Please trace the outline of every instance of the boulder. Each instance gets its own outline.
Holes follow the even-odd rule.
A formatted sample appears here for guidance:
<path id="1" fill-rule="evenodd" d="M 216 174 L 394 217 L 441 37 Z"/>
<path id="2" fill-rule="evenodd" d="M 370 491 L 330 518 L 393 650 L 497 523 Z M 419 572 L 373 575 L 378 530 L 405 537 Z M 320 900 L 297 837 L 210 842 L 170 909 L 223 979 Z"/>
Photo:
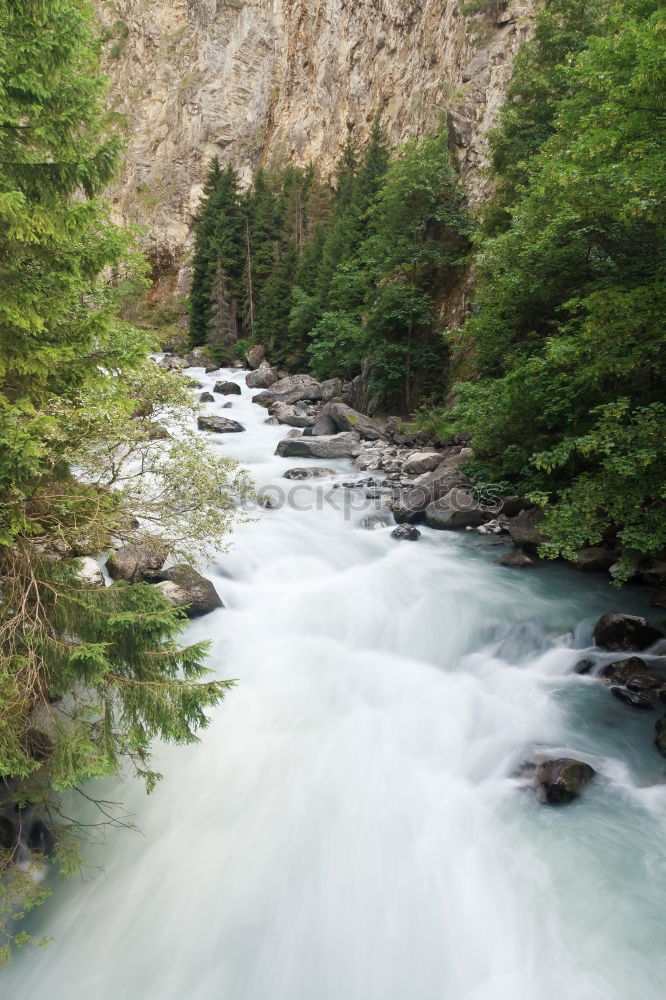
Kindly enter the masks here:
<path id="1" fill-rule="evenodd" d="M 523 509 L 517 516 L 509 518 L 508 531 L 515 544 L 526 548 L 531 551 L 535 551 L 546 539 L 541 530 L 541 526 L 545 515 L 540 508 Z"/>
<path id="2" fill-rule="evenodd" d="M 655 723 L 655 743 L 659 752 L 662 756 L 666 757 L 666 715 Z"/>
<path id="3" fill-rule="evenodd" d="M 263 421 L 264 424 L 272 426 L 276 426 L 280 423 L 276 418 L 272 417 L 269 417 Z"/>
<path id="4" fill-rule="evenodd" d="M 536 568 L 536 563 L 527 553 L 520 549 L 516 548 L 502 556 L 499 561 L 500 565 L 511 568 Z"/>
<path id="5" fill-rule="evenodd" d="M 248 387 L 254 389 L 268 389 L 278 381 L 278 373 L 276 369 L 272 367 L 264 360 L 257 369 L 248 373 L 245 380 Z"/>
<path id="6" fill-rule="evenodd" d="M 150 579 L 152 574 L 163 566 L 168 554 L 168 547 L 159 538 L 152 538 L 129 544 L 123 546 L 110 556 L 106 569 L 113 580 L 122 579 L 132 583 Z"/>
<path id="7" fill-rule="evenodd" d="M 229 381 L 219 381 L 215 383 L 213 391 L 220 394 L 227 395 L 241 395 L 241 388 L 237 383 Z"/>
<path id="8" fill-rule="evenodd" d="M 638 616 L 625 614 L 618 612 L 609 612 L 602 616 L 597 622 L 594 628 L 594 640 L 597 646 L 613 651 L 635 651 L 644 650 L 663 636 L 662 632 L 650 626 L 645 618 Z"/>
<path id="9" fill-rule="evenodd" d="M 342 384 L 342 380 L 338 378 L 332 378 L 330 379 L 324 380 L 320 383 L 322 392 L 321 399 L 325 403 L 341 395 L 343 387 Z"/>
<path id="10" fill-rule="evenodd" d="M 338 432 L 338 428 L 330 415 L 326 413 L 320 413 L 315 420 L 312 429 L 313 436 L 329 436 Z"/>
<path id="11" fill-rule="evenodd" d="M 304 400 L 321 400 L 321 385 L 309 375 L 294 375 L 278 380 L 271 388 L 252 397 L 252 402 L 269 408 L 273 402 L 294 403 Z"/>
<path id="12" fill-rule="evenodd" d="M 200 430 L 209 431 L 216 433 L 234 433 L 241 432 L 245 430 L 244 426 L 234 420 L 214 415 L 209 416 L 199 417 L 197 423 Z"/>
<path id="13" fill-rule="evenodd" d="M 431 503 L 426 507 L 425 514 L 426 523 L 429 527 L 441 530 L 455 530 L 481 524 L 490 519 L 488 512 L 480 509 L 478 503 L 469 491 L 463 488 L 455 488 L 446 493 L 443 497 Z"/>
<path id="14" fill-rule="evenodd" d="M 229 401 L 230 402 L 223 403 L 221 407 L 222 409 L 226 409 L 233 408 L 233 403 Z"/>
<path id="15" fill-rule="evenodd" d="M 301 437 L 303 432 L 299 428 L 294 428 L 288 432 L 286 436 L 290 439 L 297 438 Z"/>
<path id="16" fill-rule="evenodd" d="M 354 431 L 367 440 L 378 440 L 383 438 L 382 431 L 377 422 L 371 418 L 340 401 L 329 402 L 322 411 L 322 415 L 330 416 L 333 422 L 340 431 Z"/>
<path id="17" fill-rule="evenodd" d="M 79 558 L 75 561 L 76 569 L 76 578 L 83 586 L 99 588 L 104 587 L 105 583 L 103 573 L 97 561 L 91 557 L 87 556 Z"/>
<path id="18" fill-rule="evenodd" d="M 539 799 L 542 803 L 554 805 L 567 804 L 574 800 L 593 778 L 596 772 L 589 764 L 572 758 L 561 758 L 541 762 L 536 769 L 535 776 L 535 782 Z"/>
<path id="19" fill-rule="evenodd" d="M 441 463 L 442 456 L 440 452 L 430 451 L 417 451 L 408 456 L 403 466 L 403 472 L 407 475 L 420 475 L 424 473 L 431 472 L 438 468 Z"/>
<path id="20" fill-rule="evenodd" d="M 188 361 L 184 358 L 171 355 L 167 355 L 159 361 L 159 366 L 168 370 L 181 370 L 190 367 Z"/>
<path id="21" fill-rule="evenodd" d="M 315 422 L 315 418 L 293 404 L 289 404 L 279 401 L 272 404 L 269 408 L 269 414 L 274 417 L 281 423 L 286 424 L 290 426 L 303 428 L 312 426 Z"/>
<path id="22" fill-rule="evenodd" d="M 572 563 L 573 568 L 579 571 L 585 572 L 590 571 L 608 571 L 615 561 L 617 557 L 616 553 L 609 549 L 599 546 L 595 546 L 582 549 L 577 552 L 577 560 Z"/>
<path id="23" fill-rule="evenodd" d="M 606 664 L 599 670 L 598 675 L 601 680 L 608 684 L 625 685 L 630 680 L 638 674 L 647 672 L 647 668 L 645 662 L 641 659 L 637 657 L 630 658 Z"/>
<path id="24" fill-rule="evenodd" d="M 179 564 L 159 573 L 160 582 L 156 585 L 173 605 L 184 608 L 187 616 L 192 618 L 201 616 L 223 605 L 212 583 L 187 564 Z"/>
<path id="25" fill-rule="evenodd" d="M 203 392 L 199 397 L 199 403 L 208 403 L 215 402 L 214 396 L 209 392 Z"/>
<path id="26" fill-rule="evenodd" d="M 666 558 L 657 558 L 647 562 L 641 566 L 640 573 L 642 579 L 651 586 L 662 587 L 666 586 Z"/>
<path id="27" fill-rule="evenodd" d="M 420 523 L 424 521 L 425 515 L 424 495 L 423 491 L 404 490 L 392 499 L 389 505 L 391 508 L 396 522 L 409 524 Z"/>
<path id="28" fill-rule="evenodd" d="M 421 532 L 414 526 L 410 524 L 399 524 L 391 533 L 391 537 L 400 540 L 416 541 L 421 536 Z"/>
<path id="29" fill-rule="evenodd" d="M 282 457 L 337 458 L 354 457 L 360 453 L 361 447 L 357 437 L 351 433 L 341 434 L 329 436 L 300 438 L 296 440 L 285 439 L 278 444 L 275 454 Z"/>
<path id="30" fill-rule="evenodd" d="M 211 363 L 209 359 L 201 347 L 195 347 L 183 356 L 189 367 L 209 367 Z"/>
<path id="31" fill-rule="evenodd" d="M 311 467 L 305 467 L 294 468 L 285 472 L 283 478 L 288 480 L 299 481 L 309 479 L 329 477 L 336 474 L 333 470 L 317 466 Z"/>
<path id="32" fill-rule="evenodd" d="M 525 498 L 514 495 L 503 497 L 501 504 L 500 513 L 510 517 L 514 517 L 519 514 L 524 510 L 534 508 L 534 504 Z"/>
<path id="33" fill-rule="evenodd" d="M 655 706 L 654 702 L 654 698 L 649 692 L 643 691 L 632 691 L 622 687 L 611 687 L 610 692 L 613 696 L 624 704 L 632 708 L 643 710 L 654 710 Z"/>
<path id="34" fill-rule="evenodd" d="M 264 346 L 260 344 L 255 344 L 250 346 L 246 352 L 245 356 L 248 366 L 252 369 L 258 369 L 265 358 L 266 350 Z"/>

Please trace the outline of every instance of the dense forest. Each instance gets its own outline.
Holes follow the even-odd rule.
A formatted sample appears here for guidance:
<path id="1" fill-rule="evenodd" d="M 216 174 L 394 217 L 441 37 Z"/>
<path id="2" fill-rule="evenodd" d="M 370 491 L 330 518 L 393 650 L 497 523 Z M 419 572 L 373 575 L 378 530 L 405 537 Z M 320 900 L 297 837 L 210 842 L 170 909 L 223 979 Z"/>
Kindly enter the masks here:
<path id="1" fill-rule="evenodd" d="M 548 541 L 541 554 L 573 558 L 581 546 L 616 538 L 625 554 L 620 577 L 628 576 L 640 558 L 659 555 L 666 546 L 665 384 L 666 12 L 657 0 L 549 0 L 537 20 L 534 38 L 519 52 L 507 101 L 491 139 L 491 171 L 495 194 L 473 221 L 449 153 L 445 129 L 388 153 L 378 120 L 363 151 L 347 146 L 332 190 L 317 183 L 313 170 L 259 171 L 249 192 L 240 193 L 234 167 L 212 167 L 198 223 L 192 299 L 192 342 L 229 350 L 237 338 L 265 343 L 273 359 L 292 369 L 306 367 L 318 376 L 351 376 L 363 370 L 370 388 L 383 394 L 385 408 L 412 414 L 444 439 L 454 431 L 470 432 L 477 460 L 469 469 L 478 478 L 529 495 L 547 510 Z M 470 315 L 461 329 L 446 329 L 439 316 L 448 293 L 470 264 L 477 278 Z"/>
<path id="2" fill-rule="evenodd" d="M 207 678 L 206 644 L 183 646 L 177 641 L 185 618 L 156 587 L 143 583 L 102 586 L 83 572 L 79 557 L 110 551 L 112 538 L 151 545 L 157 532 L 163 543 L 187 559 L 195 548 L 220 542 L 235 514 L 233 497 L 248 491 L 244 476 L 188 432 L 192 395 L 184 383 L 147 360 L 152 338 L 118 318 L 125 296 L 143 284 L 143 267 L 133 236 L 113 223 L 102 195 L 117 168 L 121 144 L 102 105 L 105 85 L 100 73 L 97 31 L 88 8 L 75 0 L 21 0 L 0 6 L 0 964 L 27 936 L 11 918 L 43 899 L 48 889 L 34 878 L 30 863 L 14 867 L 8 880 L 3 875 L 23 846 L 53 852 L 67 871 L 76 866 L 76 841 L 92 829 L 71 820 L 62 796 L 91 798 L 82 785 L 91 778 L 134 772 L 151 787 L 159 777 L 149 762 L 152 739 L 190 743 L 207 720 L 206 709 L 222 699 L 229 683 Z M 99 803 L 91 825 L 121 821 L 113 805 Z M 181 423 L 183 432 L 171 439 L 155 433 L 160 418 Z M 137 466 L 151 475 L 137 480 Z"/>

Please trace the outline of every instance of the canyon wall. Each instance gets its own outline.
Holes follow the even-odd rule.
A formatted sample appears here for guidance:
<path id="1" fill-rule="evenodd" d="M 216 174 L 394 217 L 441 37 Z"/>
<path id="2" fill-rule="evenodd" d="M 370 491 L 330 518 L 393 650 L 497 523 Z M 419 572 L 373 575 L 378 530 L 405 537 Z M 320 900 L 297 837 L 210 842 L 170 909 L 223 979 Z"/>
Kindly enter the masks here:
<path id="1" fill-rule="evenodd" d="M 330 176 L 348 135 L 362 140 L 378 110 L 393 144 L 435 127 L 442 111 L 448 118 L 451 136 L 473 203 L 484 196 L 485 137 L 503 100 L 517 47 L 530 33 L 538 0 L 488 2 L 478 14 L 463 13 L 471 6 L 459 0 L 113 0 L 95 0 L 105 32 L 105 66 L 111 78 L 111 104 L 130 137 L 124 172 L 111 197 L 119 217 L 147 228 L 146 244 L 155 262 L 174 271 L 174 291 L 186 292 L 193 219 L 210 159 L 235 162 L 246 181 L 259 163 L 314 162 L 324 178 Z"/>

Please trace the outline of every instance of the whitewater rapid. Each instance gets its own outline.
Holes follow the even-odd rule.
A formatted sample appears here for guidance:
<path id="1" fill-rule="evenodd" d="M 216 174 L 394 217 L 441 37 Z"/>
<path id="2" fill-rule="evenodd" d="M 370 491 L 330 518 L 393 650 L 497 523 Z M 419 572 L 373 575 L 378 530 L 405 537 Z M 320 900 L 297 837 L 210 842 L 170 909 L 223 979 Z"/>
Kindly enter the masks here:
<path id="1" fill-rule="evenodd" d="M 419 542 L 395 542 L 387 528 L 369 532 L 359 525 L 366 511 L 346 508 L 342 487 L 323 499 L 327 486 L 359 476 L 348 462 L 276 458 L 273 451 L 288 428 L 265 425 L 266 411 L 253 404 L 242 373 L 193 371 L 208 390 L 220 376 L 239 382 L 243 396 L 218 397 L 205 409 L 241 420 L 246 432 L 211 437 L 223 454 L 242 460 L 260 487 L 290 488 L 282 474 L 295 466 L 321 464 L 335 472 L 332 479 L 299 485 L 297 505 L 256 512 L 257 519 L 236 529 L 232 549 L 207 570 L 226 606 L 189 625 L 187 640 L 211 639 L 210 665 L 220 677 L 239 679 L 196 747 L 157 749 L 156 763 L 166 776 L 149 799 L 135 781 L 104 791 L 127 802 L 143 834 L 110 830 L 103 846 L 89 848 L 87 878 L 54 883 L 54 895 L 31 919 L 30 930 L 55 938 L 45 949 L 25 949 L 0 977 L 2 996 L 22 995 L 34 1000 L 590 1000 L 661 1000 L 666 989 L 666 763 L 652 746 L 654 719 L 621 706 L 598 682 L 572 672 L 602 611 L 644 609 L 640 595 L 618 594 L 604 580 L 554 566 L 524 573 L 496 565 L 502 550 L 477 536 L 423 529 Z M 600 774 L 576 803 L 560 809 L 544 807 L 512 776 L 521 760 L 535 752 L 587 759 Z"/>

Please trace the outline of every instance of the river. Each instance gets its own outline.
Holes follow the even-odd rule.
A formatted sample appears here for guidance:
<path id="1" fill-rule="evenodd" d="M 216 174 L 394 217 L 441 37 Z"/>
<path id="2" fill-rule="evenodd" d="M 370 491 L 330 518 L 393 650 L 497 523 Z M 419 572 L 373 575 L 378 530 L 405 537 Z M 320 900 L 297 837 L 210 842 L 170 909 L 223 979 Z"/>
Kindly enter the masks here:
<path id="1" fill-rule="evenodd" d="M 661 1000 L 666 990 L 666 763 L 652 746 L 654 713 L 631 713 L 594 679 L 573 673 L 597 617 L 607 609 L 644 610 L 640 593 L 617 594 L 603 577 L 579 575 L 557 565 L 521 572 L 496 565 L 502 550 L 477 536 L 424 529 L 418 543 L 394 541 L 388 528 L 368 532 L 358 523 L 365 512 L 346 506 L 350 491 L 325 488 L 359 475 L 346 460 L 321 463 L 335 471 L 333 479 L 292 485 L 281 477 L 286 469 L 314 462 L 273 456 L 286 427 L 268 426 L 238 370 L 207 376 L 191 371 L 208 388 L 221 376 L 243 385 L 243 397 L 219 397 L 207 409 L 242 421 L 247 431 L 213 438 L 224 454 L 241 459 L 260 486 L 299 487 L 295 499 L 236 529 L 231 550 L 207 570 L 226 606 L 188 626 L 188 639 L 212 639 L 210 664 L 220 677 L 239 678 L 197 746 L 157 749 L 157 764 L 166 776 L 149 799 L 135 781 L 111 792 L 135 812 L 142 834 L 110 830 L 104 844 L 86 851 L 93 867 L 84 878 L 55 884 L 53 897 L 32 917 L 32 931 L 54 937 L 46 949 L 26 948 L 0 977 L 1 996 L 46 1000 L 529 1000 Z M 513 776 L 520 761 L 534 752 L 581 756 L 600 774 L 570 807 L 546 808 Z"/>

